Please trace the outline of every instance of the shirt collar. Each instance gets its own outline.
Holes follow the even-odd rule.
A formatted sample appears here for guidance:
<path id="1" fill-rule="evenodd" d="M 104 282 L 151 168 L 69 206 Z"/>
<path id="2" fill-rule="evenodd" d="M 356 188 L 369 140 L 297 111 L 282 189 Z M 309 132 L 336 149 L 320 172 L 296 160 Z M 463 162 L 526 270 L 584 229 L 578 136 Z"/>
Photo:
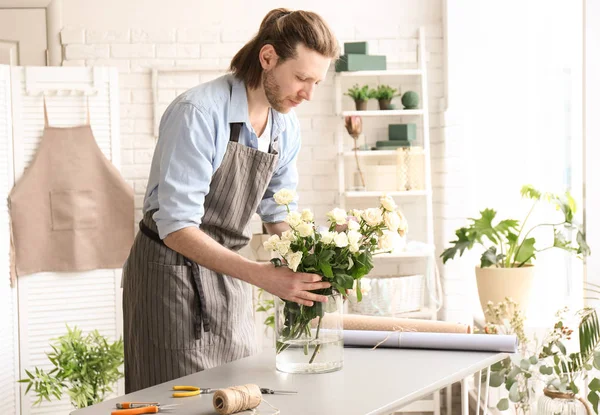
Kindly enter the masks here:
<path id="1" fill-rule="evenodd" d="M 231 94 L 230 109 L 228 119 L 228 123 L 244 123 L 249 130 L 252 131 L 249 119 L 248 110 L 248 103 L 246 90 L 244 82 L 233 75 Z M 285 130 L 285 124 L 284 115 L 272 109 L 272 137 L 278 137 L 280 133 Z"/>

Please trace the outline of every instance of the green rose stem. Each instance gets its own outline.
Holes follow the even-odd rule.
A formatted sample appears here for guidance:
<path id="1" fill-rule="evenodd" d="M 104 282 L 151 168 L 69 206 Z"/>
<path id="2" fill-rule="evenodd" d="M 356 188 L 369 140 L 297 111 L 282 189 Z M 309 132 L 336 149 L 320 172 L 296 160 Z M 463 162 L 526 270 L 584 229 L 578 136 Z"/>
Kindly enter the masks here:
<path id="1" fill-rule="evenodd" d="M 309 359 L 309 364 L 312 364 L 314 360 L 320 349 L 321 343 L 317 344 L 315 348 L 312 356 L 310 360 Z M 317 340 L 319 336 L 319 333 L 322 320 L 322 316 L 320 316 L 319 319 L 317 326 L 316 334 L 315 336 L 315 340 Z"/>

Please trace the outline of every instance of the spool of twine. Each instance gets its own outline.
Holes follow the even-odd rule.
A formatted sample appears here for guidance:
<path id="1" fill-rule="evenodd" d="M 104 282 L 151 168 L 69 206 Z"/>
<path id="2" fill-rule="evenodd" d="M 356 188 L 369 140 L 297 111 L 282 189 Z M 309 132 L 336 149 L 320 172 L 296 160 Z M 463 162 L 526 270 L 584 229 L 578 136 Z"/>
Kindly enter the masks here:
<path id="1" fill-rule="evenodd" d="M 217 413 L 221 415 L 230 415 L 242 411 L 256 408 L 262 402 L 262 394 L 258 385 L 252 384 L 244 384 L 246 385 L 235 386 L 224 389 L 217 390 L 213 396 L 213 405 Z"/>
<path id="2" fill-rule="evenodd" d="M 570 392 L 566 393 L 544 389 L 543 391 L 544 395 L 552 399 L 578 400 L 583 404 L 585 408 L 588 415 L 593 415 L 594 413 L 592 409 L 587 401 L 581 397 L 575 394 Z"/>

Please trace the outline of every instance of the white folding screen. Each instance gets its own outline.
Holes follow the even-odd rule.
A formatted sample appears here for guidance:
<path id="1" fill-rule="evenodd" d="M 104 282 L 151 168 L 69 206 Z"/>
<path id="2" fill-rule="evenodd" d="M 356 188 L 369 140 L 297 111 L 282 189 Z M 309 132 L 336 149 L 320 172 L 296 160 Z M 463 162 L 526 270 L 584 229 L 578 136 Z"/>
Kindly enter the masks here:
<path id="1" fill-rule="evenodd" d="M 8 279 L 8 248 L 3 247 L 8 234 L 8 215 L 3 203 L 0 212 L 0 266 L 7 271 L 0 286 L 0 310 L 10 321 L 3 318 L 0 327 L 1 366 L 0 381 L 0 397 L 3 403 L 3 413 L 18 413 L 19 402 L 9 396 L 14 389 L 15 377 L 24 376 L 24 370 L 37 366 L 45 368 L 52 367 L 45 354 L 50 351 L 51 339 L 66 333 L 66 325 L 79 327 L 85 332 L 96 329 L 113 340 L 122 334 L 121 295 L 120 286 L 121 269 L 71 273 L 40 273 L 18 277 L 16 289 L 10 290 L 3 285 Z M 45 94 L 50 125 L 63 127 L 84 124 L 87 116 L 87 102 L 89 101 L 92 130 L 100 148 L 107 158 L 120 169 L 118 88 L 117 71 L 111 68 L 37 67 L 12 67 L 11 72 L 12 98 L 12 118 L 4 115 L 2 86 L 0 82 L 0 196 L 4 201 L 15 180 L 19 179 L 35 156 L 44 129 L 43 98 Z M 33 414 L 68 414 L 73 409 L 66 394 L 61 402 L 46 403 L 33 407 L 35 394 L 24 395 L 24 388 L 20 389 L 20 413 L 24 415 Z M 5 409 L 6 402 L 13 405 L 14 411 Z M 7 72 L 7 67 L 0 66 L 3 70 L 0 74 Z M 118 392 L 123 393 L 122 382 Z M 11 300 L 5 303 L 5 297 Z"/>
<path id="2" fill-rule="evenodd" d="M 18 342 L 17 291 L 16 287 L 11 288 L 9 275 L 10 265 L 9 257 L 10 249 L 10 240 L 8 212 L 6 200 L 14 181 L 13 175 L 12 126 L 10 67 L 0 65 L 0 317 L 0 401 L 3 407 L 2 412 L 9 414 L 19 413 L 19 388 L 16 382 L 19 376 L 18 361 Z"/>

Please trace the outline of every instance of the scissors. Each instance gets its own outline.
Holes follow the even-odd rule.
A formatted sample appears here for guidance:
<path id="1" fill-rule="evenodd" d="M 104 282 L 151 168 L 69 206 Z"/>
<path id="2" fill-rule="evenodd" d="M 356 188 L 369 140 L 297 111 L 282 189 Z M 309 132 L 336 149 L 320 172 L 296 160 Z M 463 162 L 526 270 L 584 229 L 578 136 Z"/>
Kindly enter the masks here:
<path id="1" fill-rule="evenodd" d="M 111 415 L 135 415 L 157 413 L 162 412 L 162 410 L 168 410 L 173 407 L 178 406 L 178 404 L 166 405 L 161 405 L 157 402 L 122 402 L 116 404 L 117 410 L 111 412 Z"/>
<path id="2" fill-rule="evenodd" d="M 216 392 L 219 389 L 213 388 L 201 388 L 193 386 L 174 386 L 172 390 L 179 391 L 185 391 L 183 392 L 175 392 L 172 396 L 176 398 L 184 397 L 188 397 L 203 394 L 208 394 Z M 275 390 L 267 388 L 260 388 L 261 394 L 295 394 L 298 392 L 296 391 Z"/>

